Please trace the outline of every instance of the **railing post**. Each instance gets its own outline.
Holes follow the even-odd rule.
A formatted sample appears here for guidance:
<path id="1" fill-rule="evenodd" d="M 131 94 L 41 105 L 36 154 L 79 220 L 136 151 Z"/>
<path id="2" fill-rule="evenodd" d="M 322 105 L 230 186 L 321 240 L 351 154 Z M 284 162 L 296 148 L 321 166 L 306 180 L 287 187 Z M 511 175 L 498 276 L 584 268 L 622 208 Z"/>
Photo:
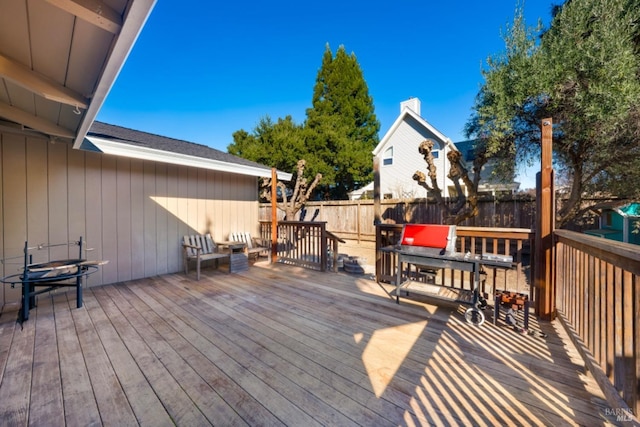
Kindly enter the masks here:
<path id="1" fill-rule="evenodd" d="M 381 223 L 381 207 L 380 203 L 381 199 L 380 188 L 380 173 L 379 158 L 375 155 L 373 161 L 374 185 L 374 225 L 376 226 Z"/>
<path id="2" fill-rule="evenodd" d="M 357 222 L 356 226 L 357 230 L 357 241 L 359 245 L 361 242 L 361 225 L 360 227 L 361 221 L 361 205 L 360 201 L 357 201 L 356 208 L 356 222 Z"/>
<path id="3" fill-rule="evenodd" d="M 333 271 L 337 273 L 338 271 L 339 246 L 338 241 L 339 240 L 332 239 L 333 254 Z"/>
<path id="4" fill-rule="evenodd" d="M 541 132 L 542 136 L 541 163 L 541 171 L 537 176 L 538 223 L 536 229 L 536 248 L 535 261 L 536 267 L 535 271 L 536 275 L 534 283 L 537 291 L 536 300 L 536 312 L 541 319 L 551 321 L 556 317 L 556 308 L 553 277 L 552 272 L 553 234 L 555 213 L 552 160 L 552 137 L 553 125 L 551 117 L 542 120 Z"/>
<path id="5" fill-rule="evenodd" d="M 382 273 L 382 254 L 380 249 L 382 248 L 381 241 L 381 229 L 380 224 L 375 224 L 375 262 L 376 282 L 380 282 L 380 280 Z"/>
<path id="6" fill-rule="evenodd" d="M 276 168 L 272 168 L 271 179 L 271 217 L 272 215 L 271 224 L 271 263 L 277 262 L 277 250 L 278 230 L 277 207 L 277 175 Z"/>
<path id="7" fill-rule="evenodd" d="M 328 248 L 326 234 L 326 222 L 322 222 L 320 225 L 320 231 L 319 236 L 321 236 L 320 241 L 321 245 L 320 250 L 320 255 L 321 271 L 326 273 L 327 265 L 327 256 Z"/>

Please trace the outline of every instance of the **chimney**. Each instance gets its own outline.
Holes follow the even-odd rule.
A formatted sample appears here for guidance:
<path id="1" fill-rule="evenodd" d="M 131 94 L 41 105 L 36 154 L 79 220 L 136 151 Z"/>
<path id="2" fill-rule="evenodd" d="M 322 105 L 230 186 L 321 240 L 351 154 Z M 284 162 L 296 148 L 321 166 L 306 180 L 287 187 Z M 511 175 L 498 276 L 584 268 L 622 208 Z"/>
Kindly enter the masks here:
<path id="1" fill-rule="evenodd" d="M 417 98 L 410 97 L 409 99 L 400 103 L 400 108 L 401 112 L 405 107 L 410 109 L 415 113 L 420 116 L 420 100 Z"/>

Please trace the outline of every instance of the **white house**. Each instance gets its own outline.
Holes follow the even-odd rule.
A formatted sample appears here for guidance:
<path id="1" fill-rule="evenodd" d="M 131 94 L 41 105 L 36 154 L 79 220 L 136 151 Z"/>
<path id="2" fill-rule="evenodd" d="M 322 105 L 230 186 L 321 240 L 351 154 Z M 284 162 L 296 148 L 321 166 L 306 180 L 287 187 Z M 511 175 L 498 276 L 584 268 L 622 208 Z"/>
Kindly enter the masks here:
<path id="1" fill-rule="evenodd" d="M 370 183 L 360 188 L 349 193 L 349 200 L 371 199 L 373 198 L 374 190 L 374 182 L 370 182 Z"/>
<path id="2" fill-rule="evenodd" d="M 438 184 L 448 197 L 448 185 L 446 177 L 448 169 L 447 153 L 454 148 L 451 140 L 420 116 L 420 100 L 415 97 L 400 103 L 400 114 L 374 150 L 373 155 L 379 158 L 380 188 L 381 198 L 407 198 L 426 197 L 425 190 L 411 178 L 416 171 L 426 172 L 426 163 L 418 151 L 418 147 L 426 138 L 434 142 L 433 156 L 434 156 L 438 173 Z"/>
<path id="3" fill-rule="evenodd" d="M 455 194 L 455 189 L 452 181 L 447 178 L 450 167 L 447 155 L 451 150 L 461 151 L 463 158 L 470 168 L 473 157 L 473 141 L 465 141 L 454 143 L 423 118 L 420 111 L 420 99 L 412 98 L 400 103 L 400 114 L 374 150 L 373 155 L 379 159 L 380 191 L 381 198 L 408 198 L 427 197 L 426 190 L 418 185 L 412 178 L 416 171 L 421 171 L 427 175 L 427 164 L 417 149 L 425 139 L 431 139 L 434 143 L 433 155 L 437 172 L 437 183 L 446 198 Z M 478 190 L 486 192 L 505 191 L 515 191 L 518 187 L 518 183 L 500 184 L 489 183 L 487 179 L 490 174 L 490 165 L 486 165 L 483 169 L 483 176 Z M 362 191 L 358 189 L 351 194 L 351 198 L 357 198 Z"/>

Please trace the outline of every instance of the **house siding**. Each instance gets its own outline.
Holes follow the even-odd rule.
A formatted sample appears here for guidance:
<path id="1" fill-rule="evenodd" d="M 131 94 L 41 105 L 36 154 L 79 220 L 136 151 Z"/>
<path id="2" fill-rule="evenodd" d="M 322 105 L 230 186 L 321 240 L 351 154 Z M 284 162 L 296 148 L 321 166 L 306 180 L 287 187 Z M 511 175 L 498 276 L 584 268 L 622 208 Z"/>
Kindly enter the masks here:
<path id="1" fill-rule="evenodd" d="M 445 147 L 442 141 L 435 135 L 410 116 L 406 116 L 380 152 L 380 179 L 382 196 L 391 193 L 394 198 L 405 198 L 426 197 L 426 191 L 411 178 L 416 171 L 421 171 L 427 174 L 427 165 L 422 156 L 418 151 L 420 143 L 426 139 L 431 139 L 436 142 L 436 148 L 440 151 L 439 156 L 436 160 L 436 165 L 438 173 L 438 184 L 446 193 L 445 177 L 446 169 L 444 161 L 446 160 Z M 384 153 L 389 147 L 393 147 L 393 163 L 389 165 L 383 165 L 382 160 Z"/>
<path id="2" fill-rule="evenodd" d="M 5 276 L 19 272 L 22 264 L 21 256 L 25 240 L 32 246 L 42 243 L 56 244 L 76 240 L 81 236 L 92 251 L 86 253 L 86 259 L 104 259 L 110 261 L 87 279 L 88 287 L 179 271 L 183 268 L 180 241 L 185 234 L 210 232 L 217 241 L 227 240 L 230 231 L 258 232 L 258 197 L 257 178 L 234 174 L 74 150 L 69 144 L 59 142 L 52 144 L 47 139 L 21 134 L 0 132 L 0 259 L 5 260 L 0 266 L 0 275 Z M 32 252 L 34 262 L 78 257 L 77 246 L 60 246 Z M 0 304 L 19 303 L 21 289 L 3 285 L 0 295 Z"/>

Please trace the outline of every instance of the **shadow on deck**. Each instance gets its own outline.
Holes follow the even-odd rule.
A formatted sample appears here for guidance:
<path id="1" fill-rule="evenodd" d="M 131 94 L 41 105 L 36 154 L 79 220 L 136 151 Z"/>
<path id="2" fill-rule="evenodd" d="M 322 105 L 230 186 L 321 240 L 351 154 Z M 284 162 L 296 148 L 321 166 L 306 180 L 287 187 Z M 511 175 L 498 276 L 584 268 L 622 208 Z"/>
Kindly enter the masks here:
<path id="1" fill-rule="evenodd" d="M 73 293 L 44 294 L 22 327 L 16 322 L 17 306 L 0 315 L 0 418 L 8 425 L 84 425 L 95 424 L 120 425 L 377 425 L 614 425 L 606 402 L 559 323 L 532 323 L 532 328 L 544 332 L 547 337 L 517 334 L 500 320 L 496 326 L 488 322 L 479 328 L 465 323 L 458 306 L 431 305 L 422 300 L 403 298 L 399 306 L 371 277 L 317 272 L 290 266 L 257 263 L 246 272 L 228 275 L 225 271 L 204 270 L 200 282 L 179 273 L 85 289 L 84 307 L 77 310 Z"/>

